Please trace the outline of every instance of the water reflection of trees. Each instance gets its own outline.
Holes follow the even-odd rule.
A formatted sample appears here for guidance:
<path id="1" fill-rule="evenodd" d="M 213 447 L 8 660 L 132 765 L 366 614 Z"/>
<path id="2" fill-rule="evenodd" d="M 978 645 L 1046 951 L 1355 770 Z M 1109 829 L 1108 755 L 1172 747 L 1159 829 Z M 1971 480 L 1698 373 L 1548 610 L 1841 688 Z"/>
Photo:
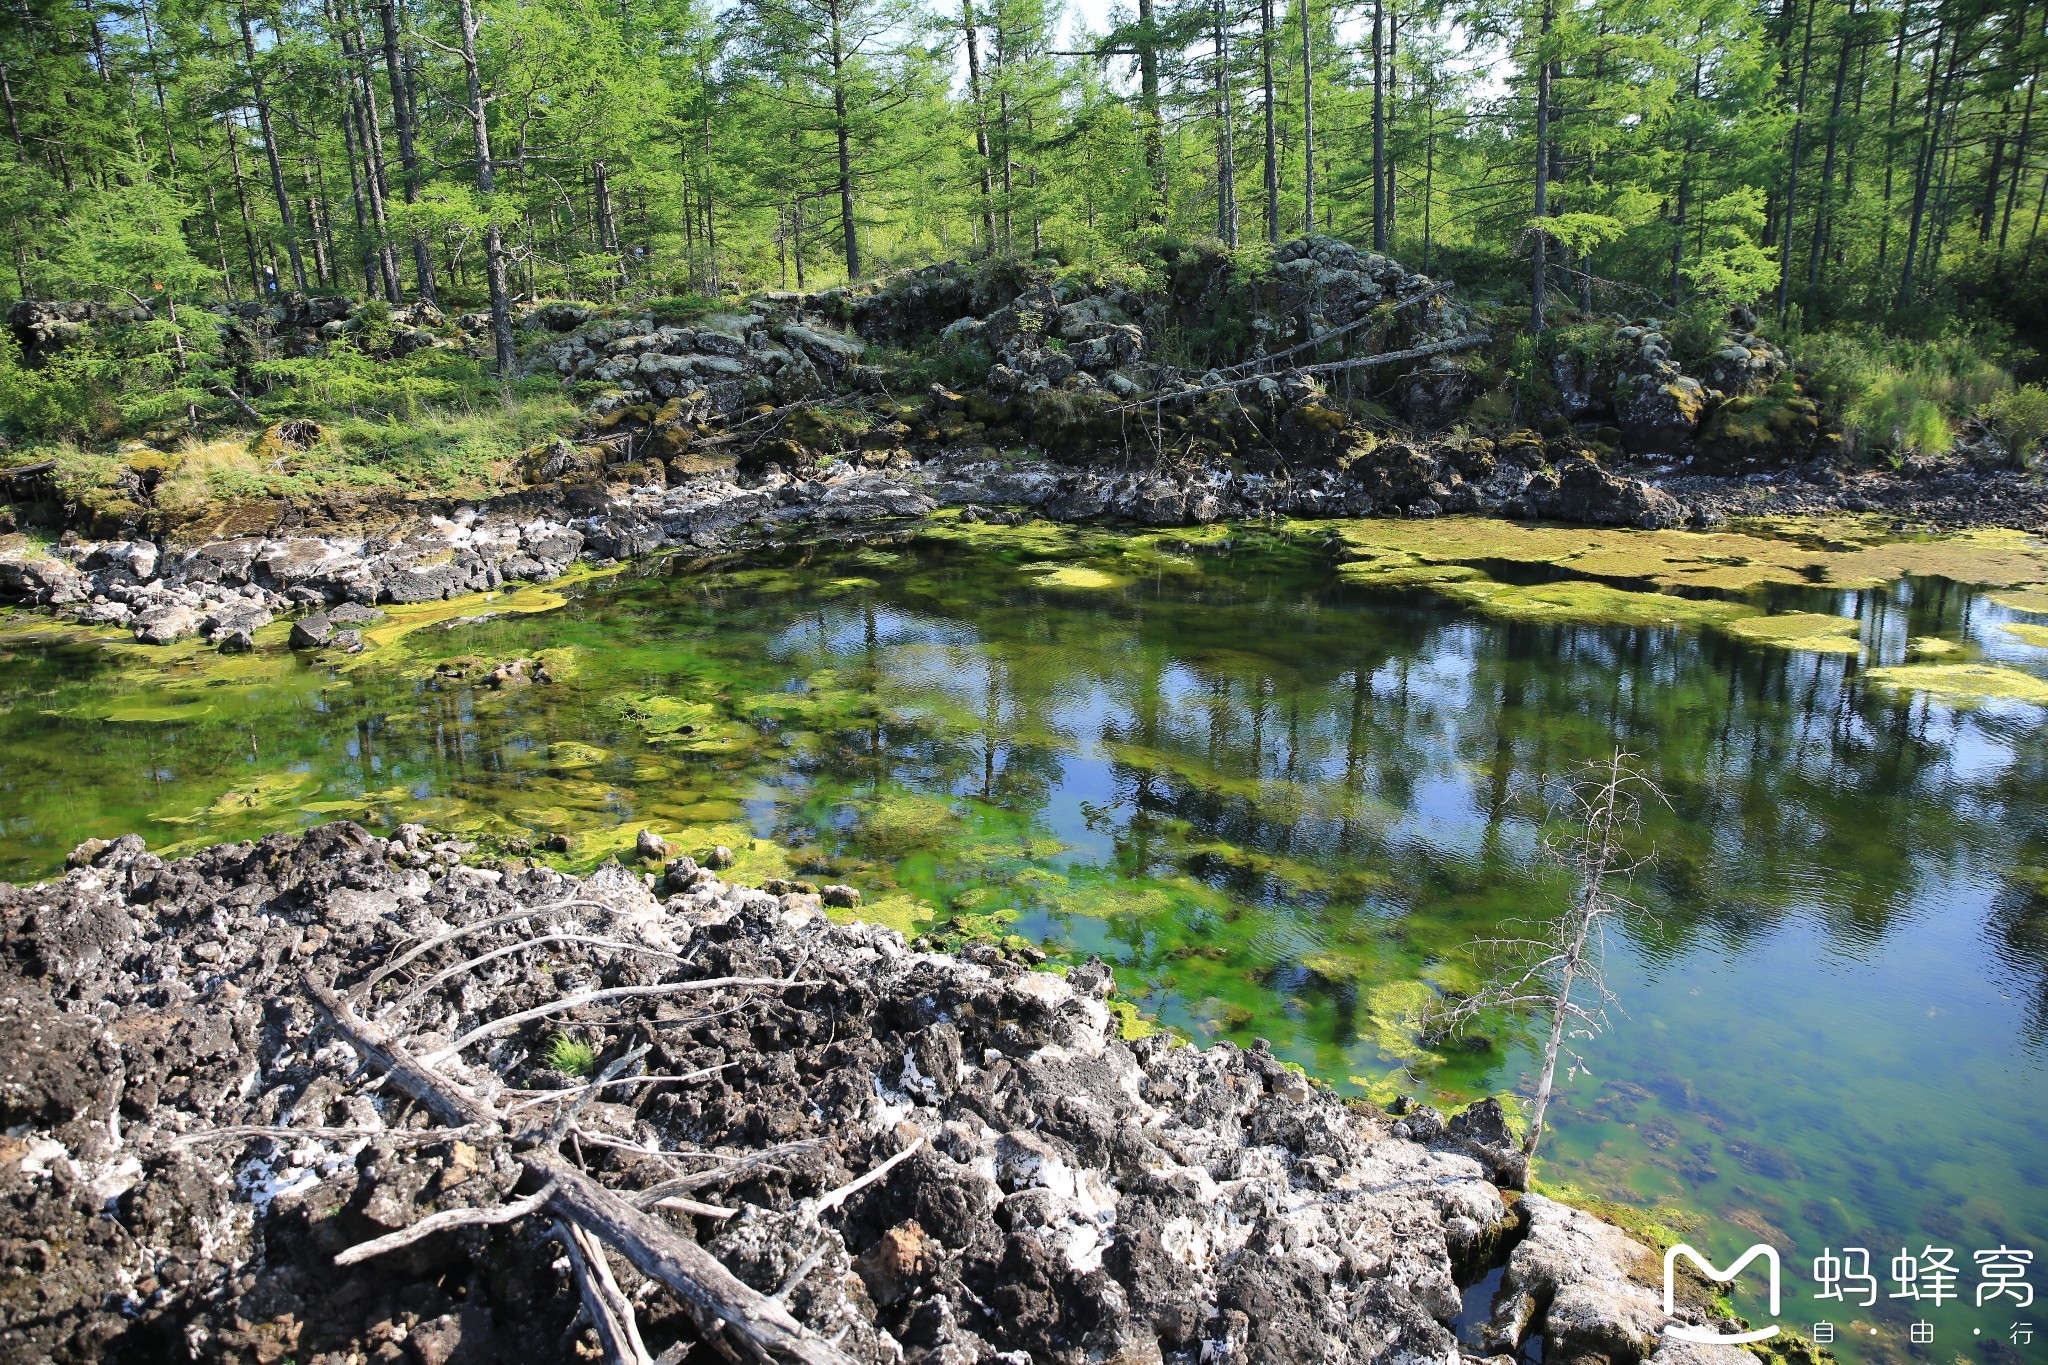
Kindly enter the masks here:
<path id="1" fill-rule="evenodd" d="M 1645 889 L 1657 913 L 1637 930 L 1639 951 L 1654 962 L 1711 942 L 1736 950 L 1797 916 L 1818 924 L 1841 951 L 1866 951 L 1964 860 L 2006 857 L 2018 831 L 1980 796 L 1991 789 L 2034 794 L 2045 788 L 1996 721 L 1866 691 L 1841 657 L 1757 649 L 1692 631 L 1486 623 L 1427 597 L 1307 592 L 1296 582 L 1235 591 L 1211 577 L 1188 595 L 1042 598 L 962 575 L 950 600 L 919 605 L 951 625 L 972 624 L 975 640 L 948 675 L 916 674 L 916 684 L 951 694 L 963 723 L 940 725 L 893 761 L 896 780 L 935 780 L 1025 813 L 1083 800 L 1110 834 L 1116 869 L 1133 878 L 1184 877 L 1292 920 L 1299 949 L 1360 937 L 1362 922 L 1392 927 L 1425 960 L 1547 888 L 1528 860 L 1544 802 L 1575 764 L 1618 742 L 1641 754 L 1674 806 L 1645 831 L 1660 855 Z M 1874 638 L 1954 632 L 1969 613 L 1971 594 L 1952 585 L 1918 584 L 1861 598 Z M 1989 927 L 2003 954 L 2047 980 L 2037 893 L 2007 897 Z M 1107 789 L 1094 790 L 1082 754 L 1101 760 Z M 997 787 L 1006 760 L 1028 779 Z M 1970 771 L 1957 768 L 1959 744 L 1973 754 Z"/>
<path id="2" fill-rule="evenodd" d="M 908 556 L 876 589 L 833 596 L 690 587 L 689 579 L 621 585 L 571 615 L 471 626 L 452 647 L 507 658 L 567 639 L 594 651 L 583 689 L 488 699 L 372 670 L 339 689 L 307 685 L 217 698 L 212 713 L 176 728 L 51 723 L 35 709 L 62 688 L 113 687 L 102 668 L 20 654 L 1 731 L 10 853 L 46 869 L 86 808 L 102 825 L 147 828 L 150 812 L 200 806 L 253 771 L 298 765 L 319 775 L 322 796 L 411 787 L 468 796 L 477 807 L 564 801 L 547 747 L 571 739 L 616 752 L 591 773 L 613 819 L 682 785 L 706 793 L 804 768 L 803 781 L 857 796 L 892 786 L 953 793 L 1068 832 L 1085 823 L 1100 839 L 1087 855 L 1132 883 L 1158 883 L 1171 893 L 1118 913 L 1113 898 L 1066 898 L 1115 925 L 1134 963 L 1170 970 L 1192 936 L 1205 935 L 1291 991 L 1326 1003 L 1332 1029 L 1358 1010 L 1356 984 L 1318 953 L 1414 968 L 1552 893 L 1530 858 L 1546 792 L 1617 741 L 1642 754 L 1675 806 L 1645 832 L 1660 854 L 1644 888 L 1658 915 L 1637 929 L 1639 951 L 1654 962 L 1711 942 L 1735 949 L 1797 917 L 1820 926 L 1840 951 L 1864 952 L 1964 864 L 2001 868 L 2002 887 L 1983 932 L 2032 1005 L 2035 1037 L 2047 1030 L 2048 758 L 2033 715 L 1970 714 L 1866 691 L 1842 658 L 1747 648 L 1708 633 L 1489 622 L 1432 598 L 1325 589 L 1314 575 L 1197 573 L 1140 594 L 1046 593 L 987 563 Z M 796 749 L 771 724 L 760 748 L 718 760 L 663 760 L 602 715 L 604 697 L 628 692 L 721 698 L 812 685 L 826 699 Z M 1921 634 L 1958 634 L 1980 600 L 1966 589 L 1926 580 L 1857 596 L 1880 655 Z M 839 836 L 817 810 L 783 812 L 790 836 L 824 844 Z M 279 811 L 254 811 L 243 826 L 195 831 L 229 836 L 276 826 Z"/>

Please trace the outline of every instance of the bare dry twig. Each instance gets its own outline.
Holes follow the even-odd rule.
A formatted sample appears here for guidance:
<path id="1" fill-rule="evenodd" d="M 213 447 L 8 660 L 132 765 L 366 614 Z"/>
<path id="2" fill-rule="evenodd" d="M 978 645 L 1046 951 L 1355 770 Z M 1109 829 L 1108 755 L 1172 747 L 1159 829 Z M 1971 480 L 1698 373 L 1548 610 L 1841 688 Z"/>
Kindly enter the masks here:
<path id="1" fill-rule="evenodd" d="M 538 1192 L 521 1200 L 494 1208 L 471 1208 L 447 1210 L 430 1215 L 403 1229 L 346 1249 L 336 1255 L 334 1261 L 337 1266 L 351 1265 L 413 1244 L 435 1233 L 460 1227 L 490 1226 L 513 1222 L 537 1212 L 551 1197 L 555 1185 L 550 1182 Z"/>

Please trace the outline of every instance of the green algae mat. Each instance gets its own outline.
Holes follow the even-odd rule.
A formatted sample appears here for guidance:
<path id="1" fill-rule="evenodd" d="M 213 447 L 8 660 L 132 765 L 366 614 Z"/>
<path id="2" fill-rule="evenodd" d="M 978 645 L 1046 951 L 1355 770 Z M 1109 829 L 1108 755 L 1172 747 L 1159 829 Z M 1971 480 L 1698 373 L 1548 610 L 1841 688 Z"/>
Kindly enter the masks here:
<path id="1" fill-rule="evenodd" d="M 2037 1139 L 2048 1013 L 2048 546 L 2012 533 L 1900 540 L 1862 521 L 1754 524 L 1706 535 L 1555 528 L 1471 520 L 1330 522 L 1133 533 L 1042 524 L 1000 529 L 942 517 L 916 535 L 728 560 L 667 559 L 608 575 L 392 612 L 361 655 L 293 655 L 278 624 L 246 655 L 142 647 L 21 617 L 0 617 L 0 876 L 50 875 L 79 839 L 138 830 L 161 852 L 333 819 L 427 822 L 498 853 L 586 866 L 630 851 L 643 826 L 687 850 L 732 847 L 740 874 L 853 882 L 871 919 L 944 938 L 1013 936 L 1115 964 L 1132 1024 L 1273 1047 L 1317 1076 L 1354 1093 L 1448 1103 L 1528 1085 L 1531 1040 L 1513 1019 L 1449 1040 L 1418 1030 L 1419 1008 L 1476 980 L 1467 946 L 1556 905 L 1568 887 L 1542 856 L 1554 797 L 1577 763 L 1620 743 L 1643 755 L 1672 800 L 1642 830 L 1641 915 L 1610 944 L 1611 976 L 1628 1014 L 1583 1054 L 1554 1109 L 1545 1177 L 1639 1210 L 1726 1261 L 1757 1239 L 1780 1246 L 1795 1314 L 1813 1316 L 1802 1272 L 1828 1247 L 1981 1247 L 2037 1245 L 2048 1220 L 2048 1152 Z M 1853 1356 L 1906 1359 L 1904 1311 L 1884 1303 Z"/>

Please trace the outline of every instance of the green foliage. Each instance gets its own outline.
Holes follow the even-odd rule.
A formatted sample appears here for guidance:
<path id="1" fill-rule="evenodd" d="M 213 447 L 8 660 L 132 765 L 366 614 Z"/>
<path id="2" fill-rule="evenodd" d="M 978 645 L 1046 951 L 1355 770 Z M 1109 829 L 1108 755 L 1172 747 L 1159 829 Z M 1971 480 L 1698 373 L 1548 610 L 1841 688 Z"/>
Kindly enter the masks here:
<path id="1" fill-rule="evenodd" d="M 648 300 L 643 306 L 659 325 L 684 325 L 698 320 L 717 310 L 718 301 L 698 293 L 685 293 L 678 295 L 659 296 Z"/>
<path id="2" fill-rule="evenodd" d="M 556 1034 L 546 1053 L 547 1064 L 554 1069 L 567 1075 L 587 1080 L 596 1074 L 597 1054 L 595 1048 L 587 1042 L 571 1038 L 565 1034 Z"/>
<path id="3" fill-rule="evenodd" d="M 2048 437 L 2048 386 L 2026 384 L 2001 395 L 1984 405 L 1983 414 L 2008 447 L 2015 462 L 2023 465 L 2031 463 Z"/>
<path id="4" fill-rule="evenodd" d="M 1967 337 L 1952 335 L 1925 342 L 1883 337 L 1871 331 L 1843 331 L 1803 337 L 1794 344 L 1807 374 L 1807 388 L 1838 414 L 1852 449 L 1866 453 L 1882 451 L 1926 455 L 1943 454 L 1952 447 L 1956 423 L 2011 388 L 2011 376 Z"/>

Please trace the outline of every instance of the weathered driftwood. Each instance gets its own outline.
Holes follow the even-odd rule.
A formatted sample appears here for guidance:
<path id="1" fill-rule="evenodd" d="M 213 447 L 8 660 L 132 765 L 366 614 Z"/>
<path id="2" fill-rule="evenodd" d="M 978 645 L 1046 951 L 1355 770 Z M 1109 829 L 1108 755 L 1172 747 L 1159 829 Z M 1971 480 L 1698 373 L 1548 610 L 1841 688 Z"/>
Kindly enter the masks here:
<path id="1" fill-rule="evenodd" d="M 1476 333 L 1393 352 L 1293 368 L 1288 373 L 1311 374 L 1363 369 L 1473 349 L 1493 340 L 1489 333 Z M 1255 374 L 1233 380 L 1174 392 L 1157 394 L 1112 407 L 1108 411 L 1115 412 L 1136 411 L 1244 387 L 1274 377 L 1268 374 Z"/>
<path id="2" fill-rule="evenodd" d="M 537 1148 L 520 1154 L 520 1162 L 536 1179 L 555 1182 L 547 1204 L 559 1217 L 581 1226 L 620 1251 L 643 1274 L 669 1287 L 703 1336 L 718 1334 L 745 1344 L 766 1360 L 804 1365 L 852 1365 L 846 1356 L 803 1326 L 782 1307 L 737 1279 L 724 1265 L 671 1226 L 638 1209 L 620 1195 L 600 1185 L 555 1152 Z M 487 1109 L 356 1012 L 348 1002 L 322 983 L 308 982 L 308 993 L 358 1053 L 389 1076 L 392 1084 L 446 1122 L 471 1124 L 503 1132 Z"/>
<path id="3" fill-rule="evenodd" d="M 342 1141 L 375 1140 L 407 1145 L 436 1143 L 467 1135 L 470 1131 L 465 1127 L 445 1127 L 429 1129 L 388 1129 L 367 1127 L 234 1125 L 179 1135 L 171 1140 L 171 1146 L 182 1147 L 224 1141 L 248 1140 L 257 1138 Z"/>
<path id="4" fill-rule="evenodd" d="M 633 1306 L 618 1285 L 600 1248 L 582 1228 L 557 1222 L 553 1233 L 566 1249 L 585 1309 L 609 1365 L 653 1365 L 640 1336 Z"/>
<path id="5" fill-rule="evenodd" d="M 818 1145 L 818 1139 L 803 1139 L 752 1152 L 731 1154 L 708 1150 L 686 1154 L 724 1161 L 729 1164 L 664 1181 L 628 1196 L 639 1208 L 657 1207 L 664 1198 L 687 1194 L 725 1184 L 761 1169 L 780 1170 L 775 1159 L 809 1150 Z"/>
<path id="6" fill-rule="evenodd" d="M 438 1232 L 461 1227 L 498 1225 L 517 1221 L 538 1211 L 553 1193 L 552 1182 L 533 1195 L 498 1207 L 445 1210 L 428 1216 L 405 1228 L 343 1250 L 334 1257 L 337 1266 L 354 1264 L 412 1244 Z"/>
<path id="7" fill-rule="evenodd" d="M 572 944 L 676 959 L 679 955 L 671 951 L 593 936 L 568 933 L 549 933 L 503 946 L 451 966 L 424 981 L 393 1003 L 393 1009 L 406 1008 L 423 998 L 425 994 L 446 981 L 503 957 L 547 944 Z"/>
<path id="8" fill-rule="evenodd" d="M 677 1074 L 652 1074 L 605 1079 L 559 1089 L 524 1093 L 531 1096 L 507 1107 L 508 1115 L 585 1093 L 610 1088 L 687 1082 L 705 1078 L 739 1064 L 734 1061 L 690 1072 Z"/>
<path id="9" fill-rule="evenodd" d="M 607 988 L 576 993 L 539 1006 L 495 1019 L 481 1025 L 423 1059 L 429 1067 L 453 1059 L 466 1048 L 489 1037 L 518 1028 L 527 1023 L 583 1006 L 614 1000 L 687 993 L 727 988 L 815 984 L 794 979 L 750 977 L 725 977 Z"/>
<path id="10" fill-rule="evenodd" d="M 350 995 L 364 999 L 377 984 L 425 953 L 433 949 L 492 927 L 518 922 L 561 910 L 573 908 L 595 908 L 617 913 L 619 908 L 603 901 L 585 898 L 572 898 L 526 908 L 473 921 L 421 942 L 383 965 L 350 990 Z"/>

